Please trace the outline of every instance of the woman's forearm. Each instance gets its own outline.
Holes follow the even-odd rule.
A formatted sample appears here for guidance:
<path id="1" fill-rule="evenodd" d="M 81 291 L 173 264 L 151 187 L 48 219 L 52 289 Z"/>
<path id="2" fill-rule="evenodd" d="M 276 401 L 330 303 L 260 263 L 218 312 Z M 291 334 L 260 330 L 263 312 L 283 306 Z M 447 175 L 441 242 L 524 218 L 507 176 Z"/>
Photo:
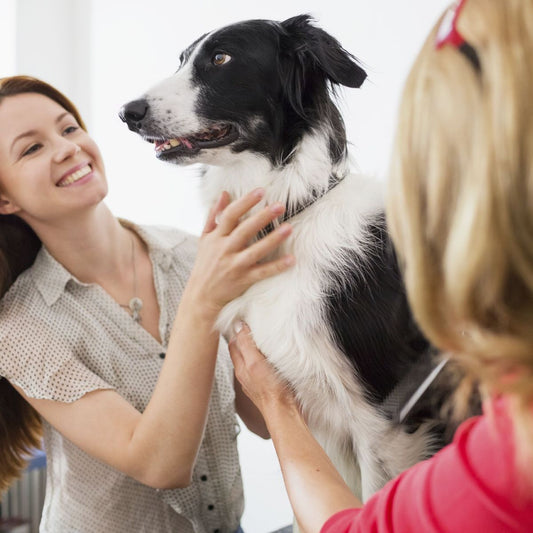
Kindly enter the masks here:
<path id="1" fill-rule="evenodd" d="M 279 458 L 284 479 L 290 501 L 302 533 L 310 533 L 319 532 L 322 526 L 335 512 L 348 508 L 362 507 L 362 503 L 350 490 L 322 448 L 311 433 L 296 405 L 284 403 L 274 399 L 261 406 L 262 411 Z"/>
<path id="2" fill-rule="evenodd" d="M 163 366 L 151 399 L 139 421 L 132 436 L 131 445 L 135 455 L 145 458 L 143 463 L 150 472 L 149 476 L 155 480 L 151 485 L 167 486 L 183 486 L 188 484 L 201 441 L 207 418 L 208 408 L 214 376 L 219 337 L 213 326 L 215 318 L 200 307 L 185 293 L 179 308 L 173 327 Z"/>

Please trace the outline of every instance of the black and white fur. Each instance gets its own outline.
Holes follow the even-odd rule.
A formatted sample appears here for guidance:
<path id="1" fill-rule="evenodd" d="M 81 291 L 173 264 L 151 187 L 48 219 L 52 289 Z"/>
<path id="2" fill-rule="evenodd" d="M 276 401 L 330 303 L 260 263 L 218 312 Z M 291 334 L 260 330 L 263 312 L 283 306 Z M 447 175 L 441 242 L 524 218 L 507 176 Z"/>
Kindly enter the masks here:
<path id="1" fill-rule="evenodd" d="M 354 491 L 365 499 L 402 470 L 431 455 L 442 444 L 442 424 L 425 399 L 405 423 L 398 424 L 383 406 L 387 397 L 414 364 L 430 357 L 429 347 L 411 318 L 385 222 L 381 183 L 349 170 L 344 124 L 331 96 L 336 86 L 359 87 L 367 75 L 359 64 L 333 37 L 314 25 L 306 14 L 282 22 L 254 20 L 234 24 L 202 36 L 182 53 L 179 71 L 122 108 L 121 116 L 131 129 L 155 144 L 159 159 L 179 164 L 204 163 L 203 186 L 206 202 L 211 205 L 224 189 L 235 198 L 258 186 L 266 188 L 265 203 L 284 202 L 289 213 L 317 199 L 290 220 L 294 232 L 278 253 L 294 253 L 297 266 L 278 276 L 258 283 L 223 309 L 218 324 L 222 332 L 230 337 L 235 320 L 243 319 L 250 325 L 256 344 L 295 390 L 310 427 Z"/>

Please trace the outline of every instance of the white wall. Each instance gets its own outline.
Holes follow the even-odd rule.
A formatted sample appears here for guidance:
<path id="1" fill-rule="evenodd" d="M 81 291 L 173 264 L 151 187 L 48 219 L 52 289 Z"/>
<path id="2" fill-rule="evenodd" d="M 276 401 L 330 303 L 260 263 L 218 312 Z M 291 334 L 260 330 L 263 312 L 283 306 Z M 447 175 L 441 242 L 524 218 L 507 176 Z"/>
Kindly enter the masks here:
<path id="1" fill-rule="evenodd" d="M 16 25 L 16 12 L 14 0 L 0 0 L 0 77 L 11 74 L 15 72 L 15 47 Z"/>
<path id="2" fill-rule="evenodd" d="M 175 225 L 195 233 L 201 230 L 204 214 L 197 192 L 198 181 L 195 168 L 179 168 L 156 161 L 152 147 L 127 130 L 116 114 L 122 104 L 138 96 L 148 87 L 176 70 L 180 51 L 203 33 L 229 23 L 249 18 L 267 18 L 281 20 L 300 13 L 310 13 L 324 29 L 339 39 L 343 46 L 365 63 L 369 76 L 361 88 L 343 90 L 342 106 L 353 156 L 362 170 L 383 179 L 386 173 L 398 99 L 406 74 L 425 35 L 449 0 L 349 0 L 272 0 L 262 3 L 240 0 L 184 2 L 180 1 L 114 0 L 0 0 L 2 17 L 0 21 L 0 76 L 21 72 L 40 76 L 64 91 L 77 103 L 104 155 L 110 187 L 108 202 L 116 214 L 139 222 Z M 291 514 L 272 445 L 245 432 L 239 437 L 247 502 L 243 525 L 247 533 L 266 533 L 289 523 Z M 13 33 L 15 3 L 17 8 L 16 39 Z"/>

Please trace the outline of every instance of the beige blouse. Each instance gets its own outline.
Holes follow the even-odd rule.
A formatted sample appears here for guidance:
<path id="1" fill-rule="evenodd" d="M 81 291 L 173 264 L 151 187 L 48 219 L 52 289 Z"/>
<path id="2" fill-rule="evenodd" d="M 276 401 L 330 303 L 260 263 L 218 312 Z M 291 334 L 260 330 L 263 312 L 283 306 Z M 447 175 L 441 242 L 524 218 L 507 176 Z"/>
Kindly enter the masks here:
<path id="1" fill-rule="evenodd" d="M 137 232 L 148 245 L 160 311 L 159 331 L 164 344 L 159 343 L 98 285 L 80 283 L 42 247 L 33 265 L 19 277 L 0 303 L 0 375 L 22 388 L 29 397 L 72 403 L 94 389 L 114 389 L 141 412 L 145 409 L 157 380 L 165 353 L 174 316 L 195 255 L 197 239 L 178 230 L 160 227 L 141 227 L 122 221 Z M 237 529 L 243 508 L 243 496 L 236 441 L 238 427 L 234 409 L 233 372 L 227 349 L 222 341 L 216 368 L 216 379 L 211 399 L 207 426 L 190 486 L 182 489 L 157 490 L 144 485 L 88 455 L 45 422 L 44 441 L 47 458 L 47 483 L 40 533 L 161 533 L 165 532 L 230 533 Z"/>

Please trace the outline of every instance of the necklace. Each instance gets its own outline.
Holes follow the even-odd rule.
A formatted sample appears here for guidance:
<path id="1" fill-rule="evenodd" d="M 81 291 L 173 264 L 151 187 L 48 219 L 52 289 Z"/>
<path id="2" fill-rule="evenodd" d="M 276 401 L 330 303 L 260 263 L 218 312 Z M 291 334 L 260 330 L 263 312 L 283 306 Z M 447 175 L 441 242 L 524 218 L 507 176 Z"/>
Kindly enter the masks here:
<path id="1" fill-rule="evenodd" d="M 124 308 L 129 309 L 133 320 L 134 321 L 140 324 L 141 320 L 140 312 L 143 306 L 143 302 L 140 297 L 136 296 L 137 292 L 137 278 L 135 258 L 134 252 L 135 248 L 134 243 L 134 238 L 132 234 L 131 239 L 131 258 L 133 270 L 133 296 L 130 300 L 128 304 L 119 304 Z"/>

